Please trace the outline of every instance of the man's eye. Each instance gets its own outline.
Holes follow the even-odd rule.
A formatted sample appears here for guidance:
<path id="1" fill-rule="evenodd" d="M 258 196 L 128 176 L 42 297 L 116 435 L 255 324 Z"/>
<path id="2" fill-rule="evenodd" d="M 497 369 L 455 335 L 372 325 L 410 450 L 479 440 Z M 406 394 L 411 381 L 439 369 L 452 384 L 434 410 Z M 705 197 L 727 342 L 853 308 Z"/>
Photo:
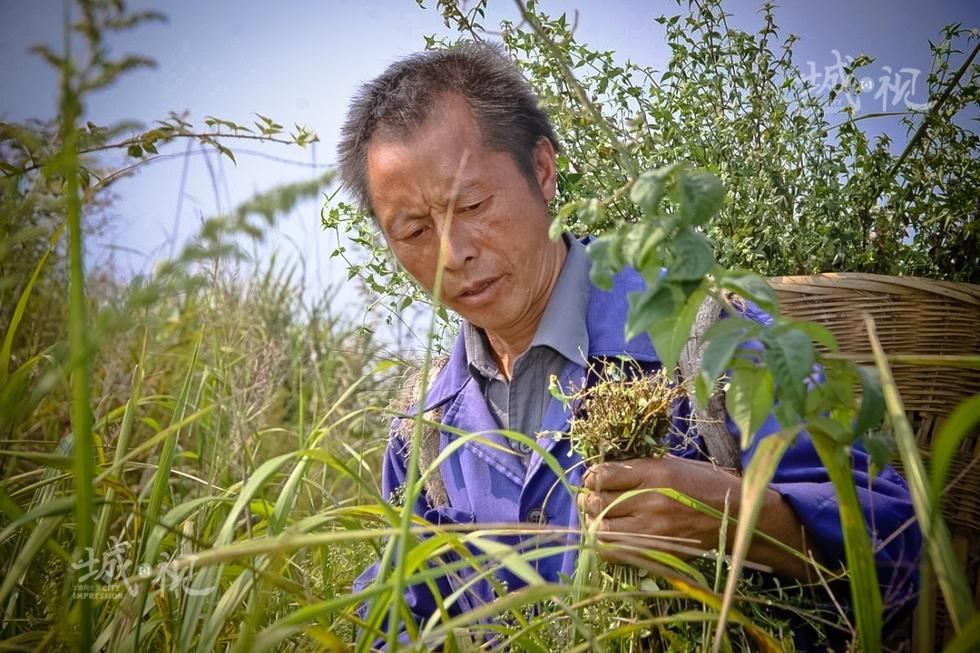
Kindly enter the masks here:
<path id="1" fill-rule="evenodd" d="M 485 201 L 481 201 L 474 203 L 461 207 L 458 212 L 467 212 L 477 210 Z"/>
<path id="2" fill-rule="evenodd" d="M 408 233 L 404 238 L 406 240 L 413 240 L 418 238 L 422 236 L 426 231 L 426 227 L 422 226 L 415 229 Z"/>

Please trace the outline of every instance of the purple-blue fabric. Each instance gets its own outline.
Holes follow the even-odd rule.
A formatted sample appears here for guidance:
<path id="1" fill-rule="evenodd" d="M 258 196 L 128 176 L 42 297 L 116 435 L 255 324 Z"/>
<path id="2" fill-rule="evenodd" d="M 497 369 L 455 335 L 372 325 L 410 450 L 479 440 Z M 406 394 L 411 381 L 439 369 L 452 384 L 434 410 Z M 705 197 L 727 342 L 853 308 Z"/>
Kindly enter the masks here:
<path id="1" fill-rule="evenodd" d="M 574 499 L 536 452 L 526 468 L 510 451 L 506 438 L 494 432 L 498 425 L 468 370 L 462 336 L 456 342 L 447 366 L 429 390 L 426 409 L 443 408 L 442 423 L 465 433 L 481 432 L 500 449 L 471 439 L 440 466 L 449 497 L 449 506 L 430 506 L 423 496 L 414 509 L 432 523 L 506 523 L 535 521 L 542 510 L 550 528 L 576 530 L 579 522 Z M 918 561 L 922 542 L 906 482 L 889 466 L 873 477 L 869 472 L 870 457 L 859 446 L 852 450 L 854 477 L 875 548 L 877 570 L 887 611 L 903 609 L 918 592 Z M 807 541 L 817 547 L 829 561 L 843 561 L 845 556 L 835 490 L 808 436 L 803 432 L 789 448 L 778 467 L 771 485 L 789 501 L 806 529 Z M 590 362 L 627 355 L 651 372 L 661 366 L 649 337 L 645 335 L 626 341 L 624 336 L 628 293 L 646 288 L 639 273 L 629 269 L 616 276 L 609 293 L 593 287 L 587 317 Z M 407 445 L 395 436 L 388 446 L 383 466 L 382 493 L 387 498 L 405 482 Z M 538 560 L 535 567 L 544 580 L 559 583 L 573 575 L 577 554 L 574 547 Z M 567 471 L 568 482 L 579 486 L 583 470 L 579 456 L 570 452 L 568 441 L 544 435 L 537 440 Z M 671 443 L 674 454 L 688 458 L 702 458 L 700 438 L 686 419 L 690 410 L 686 400 L 678 404 L 675 425 L 688 435 Z M 434 599 L 425 585 L 410 586 L 405 599 L 419 624 L 436 612 Z M 492 582 L 479 581 L 454 604 L 446 607 L 452 615 L 494 599 Z M 555 432 L 567 431 L 570 414 L 561 401 L 553 400 L 545 415 L 541 430 Z M 569 362 L 560 380 L 564 388 L 581 387 L 586 378 L 586 366 Z M 760 440 L 780 429 L 772 416 L 759 431 L 753 444 L 741 454 L 743 468 L 747 466 Z M 525 584 L 505 568 L 494 575 L 512 591 Z M 355 590 L 368 586 L 377 573 L 377 563 L 365 571 L 355 584 Z M 764 324 L 769 316 L 750 304 L 745 316 Z M 457 587 L 473 571 L 439 585 Z M 440 444 L 443 448 L 457 436 L 442 430 Z M 729 420 L 729 429 L 737 439 L 738 428 Z M 578 537 L 567 534 L 564 543 L 573 544 Z M 540 546 L 562 544 L 554 538 Z"/>

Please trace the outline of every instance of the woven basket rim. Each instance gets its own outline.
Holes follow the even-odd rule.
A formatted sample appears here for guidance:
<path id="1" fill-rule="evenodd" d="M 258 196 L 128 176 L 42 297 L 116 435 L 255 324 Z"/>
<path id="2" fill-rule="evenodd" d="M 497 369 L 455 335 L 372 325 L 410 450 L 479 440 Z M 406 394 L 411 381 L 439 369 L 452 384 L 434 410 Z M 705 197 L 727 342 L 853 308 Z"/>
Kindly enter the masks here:
<path id="1" fill-rule="evenodd" d="M 930 294 L 941 295 L 967 304 L 980 306 L 980 285 L 963 282 L 955 282 L 915 277 L 886 275 L 866 273 L 844 273 L 834 272 L 815 275 L 794 275 L 769 277 L 768 281 L 772 285 L 778 285 L 782 291 L 794 292 L 793 286 L 800 286 L 799 292 L 805 292 L 804 286 L 823 288 L 829 290 L 860 290 L 871 292 L 896 293 L 908 289 Z"/>

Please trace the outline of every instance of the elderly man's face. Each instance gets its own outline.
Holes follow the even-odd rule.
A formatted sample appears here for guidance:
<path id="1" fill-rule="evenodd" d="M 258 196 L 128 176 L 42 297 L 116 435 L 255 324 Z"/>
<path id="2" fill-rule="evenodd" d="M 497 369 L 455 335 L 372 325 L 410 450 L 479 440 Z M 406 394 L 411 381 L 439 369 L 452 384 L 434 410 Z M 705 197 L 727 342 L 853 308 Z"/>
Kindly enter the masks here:
<path id="1" fill-rule="evenodd" d="M 537 324 L 564 258 L 564 244 L 547 238 L 550 219 L 547 204 L 556 194 L 555 152 L 546 138 L 538 142 L 534 157 L 535 178 L 532 185 L 509 154 L 486 148 L 466 103 L 457 98 L 448 98 L 413 137 L 400 141 L 376 137 L 368 149 L 368 174 L 370 195 L 376 216 L 395 257 L 428 292 L 433 293 L 441 238 L 448 228 L 443 262 L 442 301 L 472 323 L 507 341 L 508 335 Z M 446 219 L 453 192 L 458 186 L 452 218 Z"/>

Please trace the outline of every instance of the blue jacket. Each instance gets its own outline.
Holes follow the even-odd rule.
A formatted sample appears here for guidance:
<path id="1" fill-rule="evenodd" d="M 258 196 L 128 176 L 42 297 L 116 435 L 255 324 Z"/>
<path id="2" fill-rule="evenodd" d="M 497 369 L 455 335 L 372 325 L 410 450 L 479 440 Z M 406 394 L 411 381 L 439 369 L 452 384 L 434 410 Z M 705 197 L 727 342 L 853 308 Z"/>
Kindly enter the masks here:
<path id="1" fill-rule="evenodd" d="M 533 454 L 526 469 L 518 457 L 510 454 L 507 439 L 493 431 L 499 428 L 468 368 L 462 336 L 458 337 L 446 367 L 429 389 L 425 410 L 442 409 L 442 423 L 464 432 L 486 432 L 485 440 L 499 444 L 499 448 L 470 440 L 440 466 L 450 504 L 431 506 L 422 496 L 414 510 L 431 523 L 545 522 L 551 527 L 577 529 L 579 515 L 573 498 L 538 454 Z M 885 605 L 897 609 L 916 594 L 921 536 L 917 527 L 908 523 L 915 515 L 906 483 L 890 466 L 873 478 L 869 475 L 869 456 L 859 448 L 853 450 L 853 469 L 857 490 L 869 524 L 875 525 L 871 536 L 877 552 L 876 563 Z M 808 436 L 804 432 L 786 452 L 770 485 L 788 500 L 806 528 L 808 537 L 831 562 L 846 559 L 834 488 Z M 659 368 L 659 359 L 646 334 L 627 342 L 624 337 L 628 293 L 646 288 L 639 274 L 629 269 L 616 276 L 610 293 L 593 287 L 587 314 L 590 361 L 627 354 L 650 370 Z M 383 466 L 382 493 L 387 498 L 405 482 L 408 445 L 395 435 L 388 446 Z M 537 441 L 565 467 L 570 484 L 580 485 L 583 470 L 578 456 L 569 450 L 568 441 L 544 435 Z M 576 561 L 575 548 L 538 560 L 536 569 L 546 581 L 558 582 L 572 575 Z M 435 613 L 434 599 L 424 584 L 409 587 L 406 599 L 418 623 Z M 452 615 L 495 597 L 490 582 L 479 582 L 448 609 Z M 543 419 L 542 431 L 566 431 L 571 414 L 561 401 L 553 399 Z M 581 387 L 587 378 L 585 365 L 569 362 L 560 378 L 563 387 Z M 679 437 L 672 443 L 675 454 L 690 458 L 703 458 L 698 435 L 688 432 L 686 447 Z M 752 457 L 758 440 L 779 430 L 776 420 L 771 416 L 760 430 L 753 445 L 742 453 L 743 469 Z M 681 402 L 675 423 L 682 431 L 694 430 L 684 418 L 690 413 L 685 402 Z M 505 569 L 496 574 L 512 591 L 525 583 Z M 378 570 L 375 564 L 358 579 L 355 590 L 367 586 Z M 765 324 L 770 318 L 751 305 L 746 316 Z M 446 597 L 461 580 L 440 580 L 440 589 Z M 457 437 L 443 430 L 440 436 L 440 450 Z M 739 432 L 729 420 L 729 431 Z"/>

